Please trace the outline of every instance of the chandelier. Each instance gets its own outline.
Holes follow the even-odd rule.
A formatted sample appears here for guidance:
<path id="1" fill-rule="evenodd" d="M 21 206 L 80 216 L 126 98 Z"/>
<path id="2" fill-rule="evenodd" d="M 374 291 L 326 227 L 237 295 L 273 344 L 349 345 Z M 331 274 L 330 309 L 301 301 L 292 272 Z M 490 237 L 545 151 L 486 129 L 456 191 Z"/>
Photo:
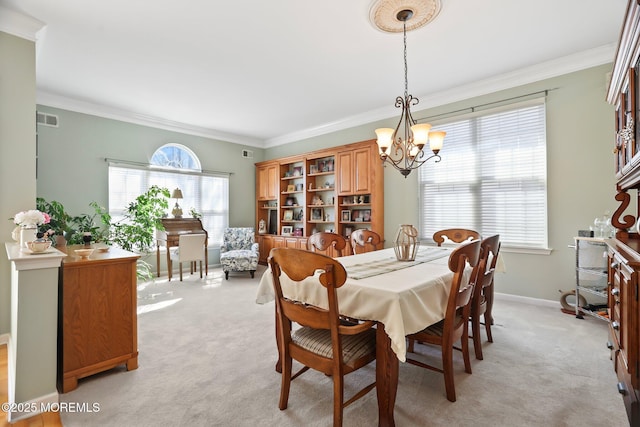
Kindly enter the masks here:
<path id="1" fill-rule="evenodd" d="M 403 9 L 396 13 L 396 19 L 403 23 L 404 51 L 404 78 L 405 84 L 404 97 L 398 96 L 395 102 L 396 108 L 402 108 L 402 114 L 395 129 L 387 128 L 380 128 L 375 130 L 381 160 L 392 165 L 406 178 L 410 173 L 432 158 L 438 163 L 441 159 L 439 153 L 442 147 L 446 131 L 431 131 L 431 125 L 426 123 L 417 123 L 413 117 L 410 108 L 418 104 L 419 100 L 408 93 L 407 60 L 407 22 L 415 14 L 409 9 Z M 432 154 L 423 150 L 428 143 Z"/>

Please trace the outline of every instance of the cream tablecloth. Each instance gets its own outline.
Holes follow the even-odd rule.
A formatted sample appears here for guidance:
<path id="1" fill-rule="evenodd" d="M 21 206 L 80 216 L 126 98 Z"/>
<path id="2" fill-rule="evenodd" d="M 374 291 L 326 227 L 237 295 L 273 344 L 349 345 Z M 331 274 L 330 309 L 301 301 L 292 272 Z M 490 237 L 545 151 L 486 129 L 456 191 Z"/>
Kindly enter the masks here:
<path id="1" fill-rule="evenodd" d="M 448 258 L 452 248 L 438 248 L 441 254 L 439 258 L 424 262 L 415 263 L 409 267 L 389 271 L 360 279 L 348 278 L 344 286 L 338 289 L 339 312 L 346 316 L 367 320 L 382 322 L 390 339 L 392 348 L 399 360 L 406 361 L 406 335 L 417 332 L 444 318 L 450 285 L 453 274 L 448 268 Z M 305 279 L 311 282 L 312 286 L 294 286 L 292 282 L 285 277 L 281 280 L 284 295 L 290 298 L 327 308 L 326 291 L 315 278 Z M 393 248 L 357 255 L 337 258 L 348 270 L 356 265 L 361 270 L 361 266 L 369 263 L 388 262 L 390 257 L 395 257 Z M 256 303 L 263 304 L 274 300 L 273 282 L 271 270 L 267 269 L 261 279 L 257 292 Z M 418 258 L 427 251 L 432 251 L 435 247 L 421 247 Z"/>

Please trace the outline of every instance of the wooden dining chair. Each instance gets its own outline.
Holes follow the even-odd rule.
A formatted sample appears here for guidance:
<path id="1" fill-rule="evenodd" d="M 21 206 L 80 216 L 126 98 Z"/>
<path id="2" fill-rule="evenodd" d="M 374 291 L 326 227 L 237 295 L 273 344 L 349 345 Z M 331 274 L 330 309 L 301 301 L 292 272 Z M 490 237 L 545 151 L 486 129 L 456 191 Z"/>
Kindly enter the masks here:
<path id="1" fill-rule="evenodd" d="M 481 238 L 480 233 L 473 230 L 460 228 L 453 228 L 449 229 L 445 229 L 437 231 L 433 235 L 433 240 L 436 242 L 437 246 L 442 246 L 444 242 L 462 243 L 469 240 L 476 240 Z"/>
<path id="2" fill-rule="evenodd" d="M 376 233 L 370 230 L 364 229 L 357 229 L 351 233 L 350 238 L 350 242 L 353 253 L 355 255 L 359 253 L 374 251 L 378 250 L 379 246 L 381 242 L 381 237 Z"/>
<path id="3" fill-rule="evenodd" d="M 482 240 L 481 247 L 481 256 L 480 263 L 477 274 L 478 274 L 471 304 L 470 319 L 472 327 L 472 337 L 476 359 L 483 360 L 481 337 L 481 316 L 484 316 L 484 324 L 489 343 L 493 341 L 491 331 L 491 325 L 493 324 L 492 311 L 494 287 L 494 276 L 496 264 L 500 248 L 500 244 L 499 235 L 493 235 Z"/>
<path id="4" fill-rule="evenodd" d="M 448 267 L 454 274 L 449 295 L 444 319 L 441 321 L 407 337 L 409 341 L 408 352 L 414 353 L 414 342 L 440 346 L 442 355 L 442 368 L 427 364 L 407 356 L 408 363 L 439 372 L 444 374 L 446 395 L 448 400 L 452 402 L 456 401 L 453 366 L 453 356 L 454 344 L 460 339 L 466 373 L 472 373 L 470 361 L 468 330 L 470 309 L 475 277 L 479 263 L 481 240 L 473 240 L 454 249 L 449 258 Z M 468 263 L 474 270 L 468 274 L 464 273 Z"/>
<path id="5" fill-rule="evenodd" d="M 333 381 L 334 402 L 333 402 L 334 426 L 342 426 L 343 412 L 344 408 L 366 394 L 376 386 L 375 381 L 356 393 L 348 400 L 344 402 L 344 376 L 374 361 L 376 356 L 376 333 L 374 328 L 375 322 L 367 321 L 354 325 L 347 326 L 340 323 L 338 302 L 336 289 L 344 285 L 347 275 L 343 266 L 331 257 L 303 250 L 288 248 L 276 248 L 271 250 L 268 262 L 271 269 L 276 302 L 276 316 L 277 338 L 282 366 L 282 377 L 279 407 L 282 411 L 287 408 L 291 381 L 310 368 L 317 370 L 331 377 Z M 280 278 L 283 273 L 293 282 L 295 287 L 316 286 L 323 286 L 326 290 L 328 309 L 318 307 L 286 298 L 283 294 Z M 292 377 L 292 359 L 302 364 L 302 368 Z M 303 280 L 315 275 L 318 270 L 322 272 L 315 283 Z M 291 327 L 293 323 L 300 325 L 299 329 Z"/>
<path id="6" fill-rule="evenodd" d="M 345 238 L 338 234 L 329 232 L 318 232 L 313 234 L 308 238 L 307 245 L 308 249 L 313 252 L 319 252 L 328 256 L 331 256 L 333 251 L 337 257 L 343 256 L 343 251 L 346 246 L 346 242 Z"/>

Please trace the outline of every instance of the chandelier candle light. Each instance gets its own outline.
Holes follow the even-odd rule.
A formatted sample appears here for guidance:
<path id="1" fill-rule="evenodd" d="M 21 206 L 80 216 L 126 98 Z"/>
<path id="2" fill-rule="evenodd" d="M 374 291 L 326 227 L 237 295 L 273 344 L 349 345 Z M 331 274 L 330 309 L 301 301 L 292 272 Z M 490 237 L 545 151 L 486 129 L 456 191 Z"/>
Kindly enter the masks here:
<path id="1" fill-rule="evenodd" d="M 407 26 L 407 21 L 413 17 L 414 11 L 410 9 L 403 9 L 396 13 L 396 19 L 402 23 L 404 42 L 404 74 L 405 84 L 404 97 L 398 96 L 395 102 L 396 108 L 402 108 L 402 114 L 395 130 L 390 128 L 380 128 L 375 130 L 381 158 L 383 162 L 392 164 L 406 178 L 412 170 L 417 168 L 434 157 L 436 163 L 440 161 L 439 151 L 441 150 L 446 132 L 442 131 L 431 131 L 431 125 L 427 123 L 417 123 L 411 112 L 410 107 L 418 104 L 419 100 L 408 93 L 407 60 L 407 40 L 406 36 Z M 429 155 L 422 149 L 428 144 L 433 154 Z"/>

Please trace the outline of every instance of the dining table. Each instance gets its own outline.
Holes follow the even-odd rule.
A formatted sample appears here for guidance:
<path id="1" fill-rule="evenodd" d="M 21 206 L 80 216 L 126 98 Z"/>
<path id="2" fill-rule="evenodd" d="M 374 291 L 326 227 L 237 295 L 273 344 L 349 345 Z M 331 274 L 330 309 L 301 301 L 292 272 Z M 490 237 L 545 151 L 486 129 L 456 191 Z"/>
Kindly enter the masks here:
<path id="1" fill-rule="evenodd" d="M 453 248 L 420 245 L 414 261 L 398 261 L 393 248 L 336 258 L 347 270 L 347 279 L 344 285 L 337 289 L 339 311 L 341 315 L 351 318 L 376 321 L 376 385 L 379 414 L 379 426 L 394 426 L 394 411 L 398 382 L 399 362 L 406 362 L 406 337 L 444 319 L 453 274 L 448 267 L 448 260 Z M 281 281 L 284 297 L 325 308 L 328 307 L 326 289 L 318 282 L 318 274 L 304 280 L 309 282 L 309 286 L 297 286 L 283 274 Z M 271 270 L 267 268 L 261 279 L 257 290 L 256 303 L 265 304 L 275 300 Z M 469 266 L 465 274 L 471 274 Z"/>

